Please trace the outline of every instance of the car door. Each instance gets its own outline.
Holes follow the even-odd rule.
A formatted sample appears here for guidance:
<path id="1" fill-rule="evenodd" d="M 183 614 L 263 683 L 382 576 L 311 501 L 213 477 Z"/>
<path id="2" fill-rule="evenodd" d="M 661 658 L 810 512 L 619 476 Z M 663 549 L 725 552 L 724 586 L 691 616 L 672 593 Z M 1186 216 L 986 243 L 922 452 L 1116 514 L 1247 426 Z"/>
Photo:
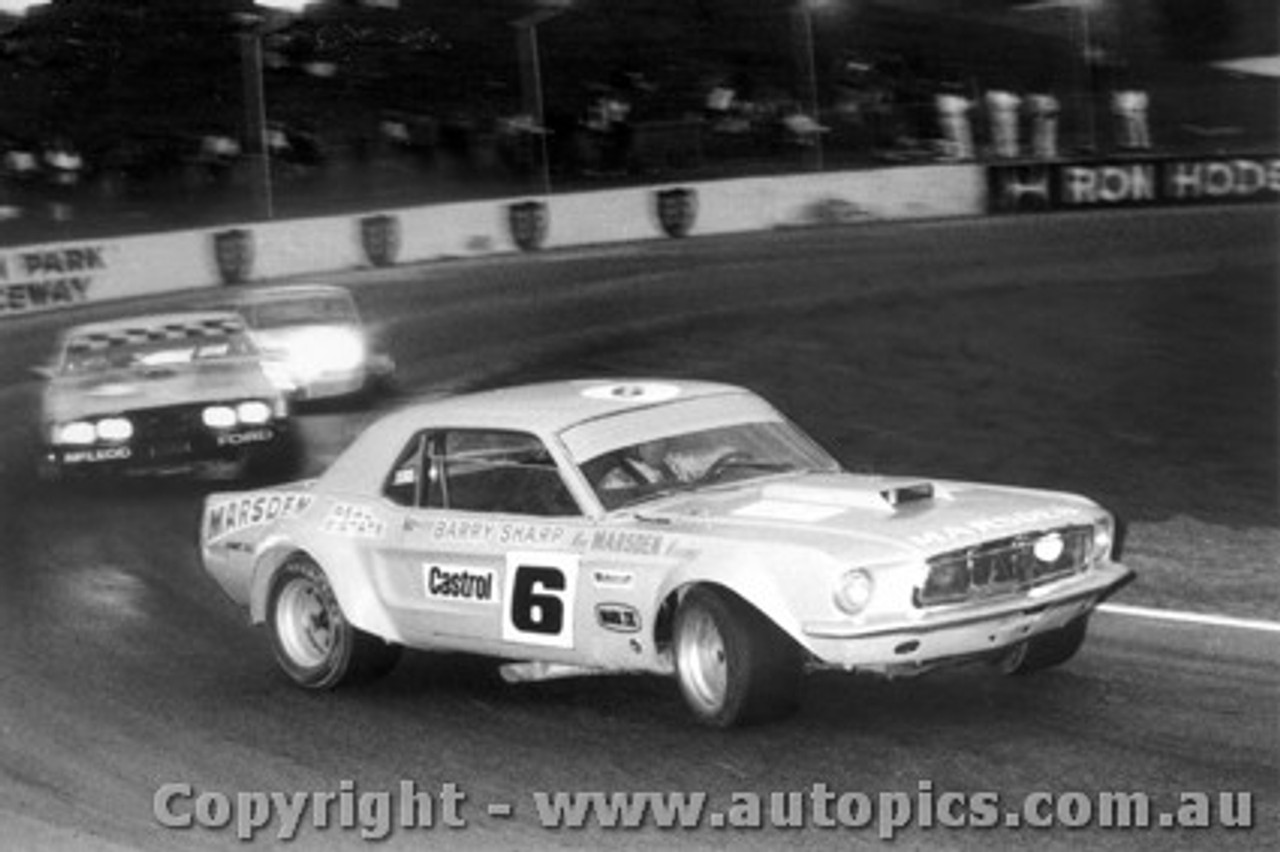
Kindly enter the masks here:
<path id="1" fill-rule="evenodd" d="M 581 592 L 580 550 L 588 525 L 542 442 L 532 434 L 507 430 L 453 429 L 425 432 L 415 438 L 389 476 L 386 496 L 407 508 L 402 529 L 387 554 L 400 575 L 413 574 L 421 595 L 414 602 L 414 633 L 429 632 L 434 645 L 528 659 L 574 660 L 580 631 L 577 603 Z"/>

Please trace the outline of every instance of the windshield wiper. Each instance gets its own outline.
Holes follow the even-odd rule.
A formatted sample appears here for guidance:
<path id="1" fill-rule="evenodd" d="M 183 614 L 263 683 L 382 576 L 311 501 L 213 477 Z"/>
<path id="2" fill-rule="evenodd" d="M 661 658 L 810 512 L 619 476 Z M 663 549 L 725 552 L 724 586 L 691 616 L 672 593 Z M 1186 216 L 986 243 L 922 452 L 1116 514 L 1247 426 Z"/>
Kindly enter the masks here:
<path id="1" fill-rule="evenodd" d="M 787 462 L 770 461 L 747 458 L 741 459 L 729 459 L 721 465 L 721 470 L 736 468 L 759 470 L 775 472 L 782 472 L 796 469 L 793 465 Z"/>
<path id="2" fill-rule="evenodd" d="M 637 493 L 634 498 L 625 503 L 625 508 L 686 492 L 694 490 L 701 484 L 697 482 L 678 482 L 676 483 L 667 483 L 649 486 L 643 489 L 636 489 Z"/>

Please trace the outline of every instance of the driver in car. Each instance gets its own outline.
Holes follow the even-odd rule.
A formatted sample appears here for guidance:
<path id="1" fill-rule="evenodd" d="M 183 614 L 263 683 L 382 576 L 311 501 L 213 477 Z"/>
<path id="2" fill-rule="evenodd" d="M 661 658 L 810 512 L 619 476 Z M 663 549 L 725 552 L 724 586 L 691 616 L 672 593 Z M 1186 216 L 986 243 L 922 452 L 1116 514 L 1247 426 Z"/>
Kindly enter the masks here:
<path id="1" fill-rule="evenodd" d="M 717 461 L 734 452 L 732 447 L 719 446 L 703 449 L 685 445 L 679 447 L 673 439 L 663 438 L 627 447 L 615 453 L 614 463 L 599 480 L 598 487 L 607 490 L 629 488 L 648 485 L 677 484 L 694 482 L 704 477 Z"/>

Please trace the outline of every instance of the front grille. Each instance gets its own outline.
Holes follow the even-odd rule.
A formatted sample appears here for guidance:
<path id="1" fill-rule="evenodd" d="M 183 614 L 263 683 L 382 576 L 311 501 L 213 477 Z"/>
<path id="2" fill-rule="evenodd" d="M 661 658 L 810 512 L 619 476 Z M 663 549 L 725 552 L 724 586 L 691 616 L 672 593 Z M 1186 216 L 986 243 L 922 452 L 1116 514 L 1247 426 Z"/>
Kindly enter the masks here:
<path id="1" fill-rule="evenodd" d="M 135 438 L 139 440 L 160 442 L 166 440 L 206 432 L 208 428 L 203 425 L 201 415 L 206 403 L 171 406 L 131 411 L 127 415 L 133 423 Z"/>
<path id="2" fill-rule="evenodd" d="M 916 607 L 927 607 L 1010 595 L 1084 570 L 1087 566 L 1093 542 L 1093 528 L 1087 524 L 1046 531 L 1034 532 L 987 542 L 936 556 L 928 560 L 928 574 L 925 584 L 915 592 Z"/>

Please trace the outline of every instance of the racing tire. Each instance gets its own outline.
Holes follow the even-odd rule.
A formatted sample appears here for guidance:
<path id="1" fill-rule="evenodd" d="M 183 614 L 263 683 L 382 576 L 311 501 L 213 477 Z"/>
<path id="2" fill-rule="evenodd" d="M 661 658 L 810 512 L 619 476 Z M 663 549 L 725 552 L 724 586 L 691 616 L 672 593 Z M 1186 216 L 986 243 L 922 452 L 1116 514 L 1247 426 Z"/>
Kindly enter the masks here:
<path id="1" fill-rule="evenodd" d="M 333 689 L 345 684 L 372 680 L 388 674 L 399 660 L 403 648 L 355 628 L 346 618 L 322 569 L 308 557 L 296 557 L 285 563 L 272 579 L 268 597 L 267 620 L 272 649 L 279 665 L 296 684 L 309 689 Z"/>
<path id="2" fill-rule="evenodd" d="M 678 606 L 673 627 L 673 645 L 677 680 L 685 702 L 700 723 L 719 728 L 772 721 L 793 714 L 797 708 L 803 667 L 799 647 L 767 618 L 736 596 L 699 586 L 689 591 Z"/>
<path id="3" fill-rule="evenodd" d="M 1063 626 L 1030 639 L 1011 649 L 998 663 L 1001 673 L 1013 676 L 1025 675 L 1063 664 L 1074 656 L 1081 648 L 1086 637 L 1089 617 L 1086 613 Z"/>

